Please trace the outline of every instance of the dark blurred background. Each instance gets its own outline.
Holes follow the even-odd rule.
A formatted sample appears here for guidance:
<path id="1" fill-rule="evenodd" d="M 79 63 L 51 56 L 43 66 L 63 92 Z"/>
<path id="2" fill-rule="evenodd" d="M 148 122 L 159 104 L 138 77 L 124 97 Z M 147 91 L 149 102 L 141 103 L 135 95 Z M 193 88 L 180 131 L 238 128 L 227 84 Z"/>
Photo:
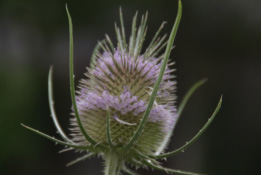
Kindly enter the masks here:
<path id="1" fill-rule="evenodd" d="M 261 0 L 207 0 L 187 1 L 183 0 L 183 16 L 175 43 L 176 46 L 171 55 L 171 59 L 177 62 L 175 66 L 178 84 L 178 104 L 190 86 L 198 80 L 207 77 L 209 81 L 194 94 L 186 107 L 179 123 L 175 130 L 169 149 L 177 148 L 194 136 L 207 120 L 215 108 L 221 94 L 223 94 L 223 103 L 220 112 L 205 134 L 190 148 L 165 162 L 164 165 L 173 168 L 205 173 L 211 175 L 255 175 L 261 172 L 259 161 L 261 154 L 261 114 L 260 109 L 261 91 Z M 47 174 L 54 175 L 95 175 L 102 174 L 102 160 L 96 157 L 66 168 L 65 164 L 81 155 L 72 152 L 57 153 L 63 148 L 23 128 L 20 123 L 29 125 L 53 136 L 58 137 L 51 119 L 48 103 L 47 84 L 47 76 L 50 65 L 54 65 L 54 91 L 57 113 L 63 128 L 68 128 L 71 108 L 68 71 L 68 25 L 64 0 L 0 0 L 0 140 L 0 175 L 7 175 L 43 175 Z M 115 1 L 99 0 L 93 1 L 80 0 L 76 1 L 67 1 L 74 22 L 75 54 L 75 72 L 77 81 L 84 76 L 85 68 L 89 65 L 91 53 L 98 40 L 103 40 L 105 32 L 115 40 L 114 27 L 115 20 L 119 23 L 118 9 L 122 5 L 127 33 L 129 35 L 132 17 L 138 9 L 140 15 L 148 10 L 149 14 L 147 42 L 151 40 L 162 21 L 168 21 L 163 33 L 169 33 L 175 19 L 177 10 L 177 0 L 135 0 Z M 141 174 L 166 174 L 156 171 L 148 171 L 140 170 Z"/>

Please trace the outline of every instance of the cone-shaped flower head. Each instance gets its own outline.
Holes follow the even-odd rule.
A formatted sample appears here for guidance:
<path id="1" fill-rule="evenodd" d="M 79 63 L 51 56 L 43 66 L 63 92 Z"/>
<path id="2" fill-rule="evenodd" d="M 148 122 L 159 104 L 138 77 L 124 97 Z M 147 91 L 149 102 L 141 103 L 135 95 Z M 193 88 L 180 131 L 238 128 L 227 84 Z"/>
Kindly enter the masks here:
<path id="1" fill-rule="evenodd" d="M 116 34 L 118 39 L 118 43 L 116 49 L 107 35 L 105 42 L 102 42 L 97 46 L 103 51 L 94 53 L 94 59 L 92 63 L 92 68 L 87 68 L 86 78 L 80 81 L 79 90 L 76 99 L 80 118 L 87 133 L 98 143 L 107 143 L 106 125 L 107 111 L 109 111 L 110 117 L 110 128 L 111 140 L 114 145 L 121 147 L 127 144 L 133 136 L 147 108 L 148 102 L 158 76 L 163 56 L 158 56 L 158 53 L 166 46 L 165 37 L 159 38 L 157 36 L 164 24 L 164 22 L 160 28 L 148 48 L 141 54 L 142 45 L 145 38 L 147 15 L 142 18 L 140 26 L 137 31 L 135 27 L 137 15 L 133 18 L 133 30 L 128 44 L 126 43 L 123 22 L 120 30 L 116 25 Z M 134 146 L 140 153 L 153 155 L 158 154 L 163 151 L 171 134 L 177 117 L 175 103 L 176 96 L 174 95 L 176 82 L 172 79 L 175 77 L 171 74 L 174 70 L 168 67 L 174 63 L 169 63 L 165 71 L 154 103 L 143 131 Z M 71 121 L 73 134 L 72 133 L 73 141 L 78 143 L 87 144 L 88 142 L 80 131 L 76 120 L 74 117 Z"/>

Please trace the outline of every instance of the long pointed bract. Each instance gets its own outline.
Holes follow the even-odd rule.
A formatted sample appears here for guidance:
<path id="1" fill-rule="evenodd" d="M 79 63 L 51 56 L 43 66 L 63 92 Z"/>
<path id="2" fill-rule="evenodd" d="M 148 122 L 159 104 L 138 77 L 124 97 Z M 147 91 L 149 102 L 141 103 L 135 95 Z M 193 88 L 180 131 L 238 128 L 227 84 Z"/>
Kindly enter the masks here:
<path id="1" fill-rule="evenodd" d="M 66 164 L 66 166 L 70 166 L 82 161 L 86 159 L 91 157 L 92 156 L 96 154 L 92 152 L 90 153 L 89 153 L 85 155 L 70 162 Z"/>
<path id="2" fill-rule="evenodd" d="M 82 133 L 88 142 L 89 142 L 93 145 L 95 145 L 97 144 L 88 134 L 85 130 L 83 125 L 79 116 L 78 110 L 75 98 L 75 92 L 74 79 L 73 62 L 73 29 L 71 17 L 68 9 L 66 4 L 66 9 L 69 23 L 69 27 L 70 35 L 69 33 L 70 41 L 70 54 L 69 58 L 70 62 L 70 79 L 71 97 L 73 105 L 74 113 L 77 120 L 78 125 Z"/>
<path id="3" fill-rule="evenodd" d="M 203 79 L 199 81 L 192 86 L 188 91 L 182 100 L 180 106 L 177 111 L 177 115 L 178 117 L 176 122 L 175 123 L 173 129 L 177 125 L 178 119 L 179 119 L 182 112 L 187 102 L 195 90 L 207 81 L 207 79 Z M 172 132 L 169 132 L 165 138 L 161 145 L 156 152 L 155 155 L 159 155 L 166 146 L 166 143 L 167 145 L 169 139 L 172 134 Z"/>
<path id="4" fill-rule="evenodd" d="M 204 175 L 202 174 L 190 172 L 179 170 L 178 170 L 167 168 L 157 165 L 154 164 L 149 162 L 150 161 L 145 161 L 142 163 L 144 163 L 150 167 L 154 169 L 163 171 L 169 173 L 173 173 L 185 175 Z"/>
<path id="5" fill-rule="evenodd" d="M 180 117 L 181 113 L 182 113 L 184 108 L 191 96 L 195 91 L 196 90 L 208 80 L 205 78 L 195 83 L 188 91 L 182 100 L 177 111 L 178 119 L 177 117 L 176 125 L 177 123 L 177 122 Z"/>
<path id="6" fill-rule="evenodd" d="M 83 145 L 77 145 L 69 143 L 64 142 L 57 139 L 37 130 L 27 126 L 23 124 L 21 124 L 22 126 L 31 131 L 50 140 L 58 144 L 65 146 L 71 147 L 77 149 L 82 149 L 86 150 L 87 149 L 91 149 L 91 147 L 86 145 L 82 146 Z"/>
<path id="7" fill-rule="evenodd" d="M 167 65 L 168 59 L 170 55 L 171 50 L 177 31 L 180 21 L 182 13 L 182 5 L 180 0 L 179 2 L 179 6 L 177 16 L 173 27 L 171 32 L 167 47 L 166 49 L 164 58 L 161 64 L 160 72 L 157 79 L 153 90 L 149 100 L 147 108 L 139 125 L 134 135 L 129 142 L 123 148 L 127 150 L 135 143 L 142 132 L 144 128 L 151 110 L 155 100 L 159 86 L 161 82 L 162 78 L 164 74 L 165 69 Z"/>
<path id="8" fill-rule="evenodd" d="M 202 128 L 191 140 L 181 147 L 171 152 L 163 154 L 157 156 L 153 156 L 151 157 L 163 159 L 174 155 L 180 152 L 181 152 L 190 146 L 200 137 L 212 122 L 213 121 L 221 106 L 222 102 L 222 95 L 217 106 L 210 118 L 209 118 L 207 122 Z"/>
<path id="9" fill-rule="evenodd" d="M 56 128 L 61 137 L 66 141 L 70 143 L 73 143 L 66 135 L 62 129 L 58 121 L 55 110 L 54 106 L 53 93 L 52 77 L 53 73 L 53 67 L 51 66 L 49 71 L 48 80 L 48 90 L 49 104 L 51 112 L 51 116 L 55 125 Z"/>

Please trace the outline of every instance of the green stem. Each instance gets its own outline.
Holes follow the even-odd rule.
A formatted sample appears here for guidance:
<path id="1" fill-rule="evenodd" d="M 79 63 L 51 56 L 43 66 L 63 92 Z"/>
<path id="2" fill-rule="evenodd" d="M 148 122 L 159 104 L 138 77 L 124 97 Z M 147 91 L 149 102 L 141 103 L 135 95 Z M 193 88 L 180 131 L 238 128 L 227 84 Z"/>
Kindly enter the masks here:
<path id="1" fill-rule="evenodd" d="M 109 152 L 109 153 L 105 155 L 105 171 L 104 175 L 120 175 L 120 171 L 122 167 L 122 159 L 119 157 L 120 156 L 112 152 Z"/>

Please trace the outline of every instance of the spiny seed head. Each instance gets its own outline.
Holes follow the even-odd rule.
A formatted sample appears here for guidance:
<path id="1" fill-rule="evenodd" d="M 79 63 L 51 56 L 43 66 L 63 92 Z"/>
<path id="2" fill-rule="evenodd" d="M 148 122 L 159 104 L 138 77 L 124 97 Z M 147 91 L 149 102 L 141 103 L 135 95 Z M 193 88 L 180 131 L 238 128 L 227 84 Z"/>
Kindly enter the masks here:
<path id="1" fill-rule="evenodd" d="M 107 111 L 109 111 L 111 117 L 110 122 L 110 130 L 111 140 L 115 146 L 121 147 L 127 144 L 133 136 L 143 116 L 160 70 L 162 57 L 157 55 L 165 45 L 165 37 L 161 38 L 156 37 L 142 55 L 141 50 L 146 32 L 146 28 L 147 14 L 142 20 L 139 28 L 136 32 L 136 15 L 134 18 L 134 28 L 128 44 L 126 44 L 124 32 L 124 28 L 119 29 L 116 25 L 116 33 L 118 40 L 118 47 L 115 49 L 108 35 L 106 42 L 99 43 L 99 47 L 103 49 L 101 53 L 97 52 L 91 68 L 87 68 L 86 78 L 80 81 L 78 94 L 76 98 L 79 114 L 85 130 L 97 143 L 108 143 L 106 131 L 107 117 Z M 176 97 L 174 93 L 176 88 L 176 83 L 172 74 L 174 70 L 168 67 L 174 63 L 169 63 L 165 71 L 154 103 L 143 131 L 134 146 L 138 150 L 144 154 L 154 155 L 163 151 L 170 136 L 177 117 L 175 103 Z M 83 144 L 88 144 L 88 142 L 80 131 L 76 119 L 71 119 L 73 141 Z"/>

